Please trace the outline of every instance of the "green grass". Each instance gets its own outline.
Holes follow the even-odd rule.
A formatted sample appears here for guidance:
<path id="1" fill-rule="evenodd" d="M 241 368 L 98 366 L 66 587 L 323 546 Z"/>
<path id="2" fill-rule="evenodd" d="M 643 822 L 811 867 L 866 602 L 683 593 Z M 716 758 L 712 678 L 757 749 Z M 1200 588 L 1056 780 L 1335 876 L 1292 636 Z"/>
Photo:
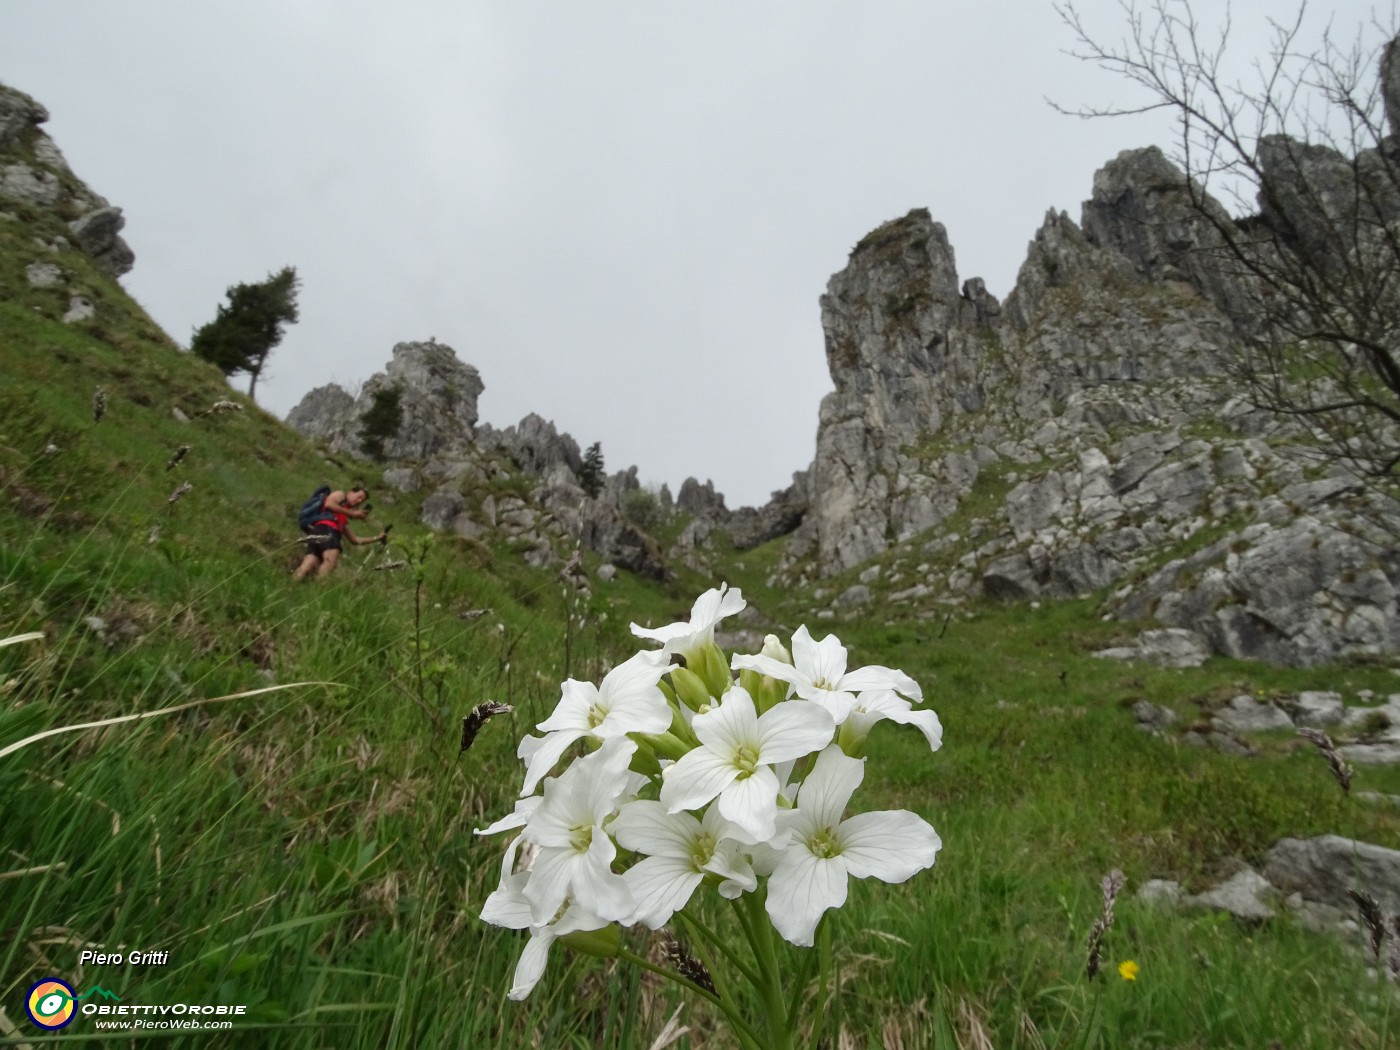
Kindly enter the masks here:
<path id="1" fill-rule="evenodd" d="M 0 535 L 0 637 L 42 630 L 45 641 L 0 648 L 0 747 L 44 730 L 291 683 L 284 689 L 107 728 L 53 736 L 0 760 L 0 1005 L 19 1034 L 0 1043 L 98 1042 L 86 1018 L 52 1041 L 23 1019 L 24 991 L 48 973 L 112 989 L 127 1003 L 242 1002 L 249 1011 L 234 1033 L 149 1036 L 193 1047 L 648 1047 L 679 998 L 629 969 L 556 950 L 544 981 L 525 1005 L 504 999 L 522 939 L 475 917 L 498 876 L 500 844 L 471 834 L 514 803 L 517 740 L 554 708 L 562 678 L 594 678 L 636 648 L 627 625 L 681 619 L 706 581 L 686 571 L 667 587 L 623 573 L 584 597 L 502 547 L 443 535 L 428 548 L 419 585 L 412 570 L 376 572 L 380 550 L 352 548 L 336 578 L 294 587 L 295 508 L 317 484 L 360 476 L 375 490 L 376 518 L 412 542 L 422 497 L 385 491 L 371 463 L 335 464 L 228 388 L 214 368 L 178 351 L 113 284 L 72 252 L 59 257 L 100 315 L 76 329 L 58 323 L 66 298 L 26 287 L 22 269 L 42 252 L 14 222 L 0 223 Z M 882 723 L 872 737 L 863 806 L 912 808 L 934 823 L 946 844 L 935 869 L 899 886 L 857 883 L 837 920 L 838 1020 L 857 1045 L 930 1046 L 941 1015 L 967 1040 L 980 1028 L 996 1047 L 1069 1046 L 1095 1015 L 1110 1047 L 1389 1046 L 1394 1024 L 1359 955 L 1283 920 L 1250 927 L 1213 914 L 1155 911 L 1132 898 L 1142 880 L 1168 876 L 1200 891 L 1241 862 L 1258 865 L 1278 837 L 1335 833 L 1400 847 L 1400 816 L 1343 797 L 1312 749 L 1275 736 L 1249 761 L 1138 732 L 1128 707 L 1142 697 L 1177 710 L 1184 726 L 1238 692 L 1395 690 L 1389 668 L 1368 666 L 1291 670 L 1221 660 L 1175 672 L 1091 658 L 1131 629 L 1100 621 L 1094 600 L 1019 607 L 970 606 L 942 625 L 877 603 L 839 631 L 853 661 L 901 667 L 920 681 L 947 729 L 944 749 L 931 755 L 919 733 Z M 719 573 L 786 630 L 813 619 L 812 596 L 768 584 L 784 546 L 716 554 Z M 1107 942 L 1106 981 L 1084 980 L 1084 943 L 1100 908 L 1098 880 L 1115 865 L 1130 878 Z M 460 718 L 486 698 L 513 703 L 515 714 L 488 723 L 471 752 L 458 754 Z M 80 951 L 169 951 L 167 966 L 77 967 Z M 714 1011 L 694 1007 L 679 1047 L 730 1046 Z M 1007 487 L 993 468 L 951 525 L 986 515 Z M 1400 772 L 1361 767 L 1355 789 L 1400 792 Z M 246 410 L 178 421 L 230 397 Z M 105 418 L 92 422 L 91 395 L 100 384 L 109 396 Z M 1135 983 L 1118 979 L 1115 965 L 1130 957 L 1142 967 Z M 177 469 L 164 466 L 181 443 L 192 451 Z M 166 499 L 182 479 L 194 486 L 176 505 Z"/>

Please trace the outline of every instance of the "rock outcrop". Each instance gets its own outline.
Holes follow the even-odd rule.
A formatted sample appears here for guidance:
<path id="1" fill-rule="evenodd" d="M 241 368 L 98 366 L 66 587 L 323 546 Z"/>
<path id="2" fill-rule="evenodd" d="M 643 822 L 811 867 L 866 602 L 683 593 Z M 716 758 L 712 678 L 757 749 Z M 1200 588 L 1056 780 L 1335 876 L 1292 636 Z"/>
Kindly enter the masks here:
<path id="1" fill-rule="evenodd" d="M 477 417 L 477 400 L 485 387 L 476 369 L 460 361 L 450 347 L 432 341 L 397 343 L 385 370 L 368 380 L 355 398 L 333 384 L 313 390 L 288 414 L 287 423 L 335 451 L 390 461 L 426 459 L 435 455 L 463 451 L 472 444 Z"/>
<path id="2" fill-rule="evenodd" d="M 1037 232 L 1004 306 L 974 278 L 960 284 L 943 227 L 922 209 L 885 224 L 861 240 L 820 301 L 833 391 L 821 405 L 814 462 L 806 477 L 806 510 L 774 582 L 812 583 L 877 558 L 887 567 L 879 583 L 859 583 L 928 618 L 972 597 L 1026 601 L 1107 593 L 1106 614 L 1157 623 L 1132 651 L 1167 660 L 1199 660 L 1203 651 L 1298 665 L 1394 653 L 1400 646 L 1400 570 L 1392 536 L 1374 523 L 1400 518 L 1400 508 L 1337 462 L 1322 459 L 1303 424 L 1253 408 L 1224 377 L 1240 342 L 1262 334 L 1273 310 L 1243 267 L 1229 264 L 1224 238 L 1249 238 L 1279 259 L 1299 250 L 1340 264 L 1367 244 L 1338 244 L 1336 229 L 1387 230 L 1400 218 L 1400 192 L 1387 145 L 1355 158 L 1277 138 L 1260 145 L 1268 192 L 1261 214 L 1240 225 L 1155 149 L 1125 151 L 1098 172 L 1078 222 L 1052 211 Z M 1400 110 L 1400 59 L 1393 44 L 1383 61 L 1384 91 L 1392 115 Z M 849 586 L 821 616 L 857 615 Z M 1157 654 L 1161 637 L 1181 638 L 1180 654 Z"/>
<path id="3" fill-rule="evenodd" d="M 84 185 L 72 172 L 59 149 L 39 127 L 49 119 L 48 110 L 23 93 L 0 84 L 0 213 L 9 205 L 27 207 L 50 213 L 67 223 L 73 241 L 113 278 L 131 271 L 135 255 L 119 234 L 125 222 L 120 210 Z M 49 245 L 53 251 L 63 251 L 68 243 Z"/>
<path id="4" fill-rule="evenodd" d="M 390 465 L 383 473 L 384 482 L 403 492 L 429 491 L 422 504 L 421 520 L 433 529 L 472 538 L 496 535 L 518 550 L 528 563 L 541 569 L 564 561 L 577 542 L 597 552 L 608 562 L 652 578 L 666 579 L 670 572 L 655 541 L 621 513 L 622 495 L 637 488 L 636 468 L 608 477 L 598 498 L 589 497 L 578 481 L 583 459 L 576 441 L 536 414 L 527 415 L 519 424 L 501 429 L 478 424 L 478 400 L 485 388 L 477 369 L 459 360 L 452 348 L 432 340 L 397 344 L 384 371 L 369 378 L 355 397 L 334 384 L 310 391 L 287 417 L 288 424 L 332 451 L 369 457 Z M 528 482 L 528 491 L 521 491 L 521 478 Z"/>

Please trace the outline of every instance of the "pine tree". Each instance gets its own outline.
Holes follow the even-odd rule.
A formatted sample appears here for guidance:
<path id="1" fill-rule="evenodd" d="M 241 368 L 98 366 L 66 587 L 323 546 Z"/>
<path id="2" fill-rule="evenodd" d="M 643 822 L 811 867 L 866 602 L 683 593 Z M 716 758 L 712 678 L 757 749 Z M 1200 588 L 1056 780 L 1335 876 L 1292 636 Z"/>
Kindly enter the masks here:
<path id="1" fill-rule="evenodd" d="M 258 284 L 236 284 L 227 290 L 227 303 L 220 305 L 215 319 L 196 330 L 191 342 L 191 351 L 214 364 L 228 377 L 237 371 L 250 374 L 249 396 L 253 397 L 257 381 L 271 352 L 281 342 L 284 326 L 298 321 L 297 293 L 299 284 L 294 267 L 287 267 Z"/>
<path id="2" fill-rule="evenodd" d="M 579 480 L 582 487 L 590 497 L 595 498 L 601 493 L 605 480 L 603 456 L 600 442 L 594 442 L 585 452 L 582 465 L 579 474 Z"/>

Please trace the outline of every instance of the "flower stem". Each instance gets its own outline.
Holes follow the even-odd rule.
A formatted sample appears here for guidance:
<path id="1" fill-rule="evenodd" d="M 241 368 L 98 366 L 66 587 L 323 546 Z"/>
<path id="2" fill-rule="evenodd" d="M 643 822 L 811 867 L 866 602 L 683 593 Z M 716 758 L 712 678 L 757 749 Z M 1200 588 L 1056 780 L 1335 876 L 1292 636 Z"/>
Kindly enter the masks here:
<path id="1" fill-rule="evenodd" d="M 675 914 L 697 939 L 705 941 L 722 954 L 729 963 L 735 967 L 750 984 L 757 988 L 760 984 L 759 978 L 753 969 L 745 964 L 718 936 L 696 917 L 682 911 Z"/>
<path id="2" fill-rule="evenodd" d="M 730 1022 L 746 1050 L 764 1050 L 764 1044 L 753 1030 L 741 1017 L 731 1001 L 713 993 L 678 973 L 657 965 L 625 948 L 619 950 L 618 957 L 676 983 L 700 996 L 721 1010 Z"/>
<path id="3" fill-rule="evenodd" d="M 828 1018 L 830 1001 L 832 952 L 831 947 L 831 925 L 828 916 L 823 916 L 817 931 L 818 942 L 817 949 L 819 960 L 819 985 L 816 996 L 815 1021 L 810 1045 L 813 1050 L 818 1046 Z M 836 984 L 839 992 L 839 978 Z"/>
<path id="4" fill-rule="evenodd" d="M 770 1050 L 794 1050 L 793 1034 L 782 991 L 781 978 L 773 938 L 773 930 L 764 911 L 764 896 L 761 892 L 748 895 L 750 928 L 763 979 L 759 990 L 763 998 L 769 1039 L 767 1045 Z"/>

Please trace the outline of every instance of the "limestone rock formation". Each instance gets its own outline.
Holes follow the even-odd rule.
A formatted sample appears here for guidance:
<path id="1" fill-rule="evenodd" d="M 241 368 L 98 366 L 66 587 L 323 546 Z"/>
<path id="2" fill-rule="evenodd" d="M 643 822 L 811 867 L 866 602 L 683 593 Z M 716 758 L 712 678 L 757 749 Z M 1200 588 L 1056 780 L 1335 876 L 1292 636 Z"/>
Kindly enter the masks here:
<path id="1" fill-rule="evenodd" d="M 828 367 L 836 389 L 821 402 L 815 459 L 807 478 L 809 509 L 791 541 L 791 557 L 814 556 L 826 571 L 842 571 L 884 550 L 893 541 L 909 538 L 946 518 L 976 479 L 977 463 L 965 454 L 929 458 L 917 444 L 954 417 L 981 409 L 986 391 L 1003 371 L 987 348 L 995 336 L 978 319 L 1000 317 L 1000 307 L 977 285 L 976 300 L 963 298 L 945 228 L 921 208 L 878 228 L 857 244 L 845 269 L 833 277 L 821 302 Z"/>
<path id="2" fill-rule="evenodd" d="M 39 126 L 50 118 L 46 109 L 24 93 L 0 84 L 0 211 L 7 202 L 48 211 L 68 223 L 75 241 L 106 272 L 116 278 L 132 270 L 135 255 L 119 234 L 125 222 L 120 212 L 75 177 L 58 148 Z"/>
<path id="3" fill-rule="evenodd" d="M 1236 221 L 1154 148 L 1125 151 L 1098 171 L 1077 223 L 1061 211 L 1047 213 L 1003 306 L 974 278 L 960 284 L 943 227 L 922 209 L 884 224 L 861 240 L 820 301 L 832 391 L 821 405 L 814 461 L 803 482 L 803 513 L 772 583 L 814 583 L 880 557 L 855 583 L 820 591 L 835 596 L 819 618 L 850 616 L 877 595 L 930 619 L 973 597 L 1023 602 L 1105 593 L 1105 614 L 1148 623 L 1138 642 L 1107 655 L 1167 662 L 1197 663 L 1207 652 L 1300 665 L 1392 654 L 1400 647 L 1400 565 L 1392 532 L 1400 507 L 1335 460 L 1321 459 L 1304 424 L 1254 407 L 1224 380 L 1229 354 L 1264 335 L 1278 308 L 1221 248 L 1225 237 L 1249 237 L 1281 261 L 1297 251 L 1338 266 L 1400 221 L 1397 132 L 1400 121 L 1400 41 L 1382 60 L 1382 89 L 1393 138 L 1355 157 L 1277 137 L 1260 145 L 1268 189 L 1259 215 Z M 1358 230 L 1352 242 L 1332 234 Z"/>
<path id="4" fill-rule="evenodd" d="M 478 426 L 478 400 L 485 387 L 476 368 L 460 361 L 451 347 L 431 341 L 398 343 L 384 371 L 369 378 L 356 397 L 333 384 L 311 390 L 286 418 L 289 425 L 335 452 L 370 456 L 390 465 L 383 474 L 384 482 L 404 492 L 429 490 L 422 507 L 422 521 L 433 529 L 472 538 L 495 534 L 517 549 L 528 563 L 540 569 L 563 561 L 575 543 L 585 544 L 613 564 L 661 580 L 670 572 L 655 541 L 620 513 L 621 495 L 638 487 L 635 467 L 608 478 L 598 500 L 587 496 L 578 481 L 582 458 L 576 440 L 533 412 L 511 427 Z M 501 485 L 522 477 L 531 481 L 530 492 L 522 495 L 517 485 Z"/>
<path id="5" fill-rule="evenodd" d="M 476 369 L 460 361 L 450 347 L 431 341 L 397 343 L 385 370 L 368 380 L 355 398 L 334 385 L 314 389 L 288 414 L 287 423 L 335 451 L 389 460 L 423 460 L 436 455 L 463 450 L 471 444 L 477 417 L 477 399 L 485 388 Z"/>

